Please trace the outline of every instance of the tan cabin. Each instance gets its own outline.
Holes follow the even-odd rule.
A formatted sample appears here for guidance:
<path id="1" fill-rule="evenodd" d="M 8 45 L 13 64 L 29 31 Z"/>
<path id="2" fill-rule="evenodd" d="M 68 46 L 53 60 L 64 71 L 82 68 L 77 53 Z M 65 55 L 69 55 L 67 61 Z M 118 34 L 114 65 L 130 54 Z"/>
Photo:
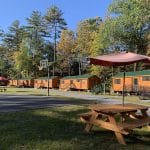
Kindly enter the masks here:
<path id="1" fill-rule="evenodd" d="M 9 82 L 9 86 L 20 87 L 32 87 L 30 88 L 34 87 L 34 79 L 30 78 L 24 78 L 20 79 L 10 79 Z"/>
<path id="2" fill-rule="evenodd" d="M 125 79 L 125 91 L 128 92 L 150 92 L 150 70 L 145 70 L 141 71 L 131 72 L 126 72 Z M 123 90 L 123 73 L 120 73 L 118 74 L 112 78 L 112 88 L 114 92 L 122 92 Z"/>
<path id="3" fill-rule="evenodd" d="M 35 79 L 34 86 L 34 88 L 48 88 L 48 77 L 43 77 Z M 56 76 L 52 77 L 50 77 L 49 80 L 49 88 L 59 88 L 59 86 L 60 78 Z"/>
<path id="4" fill-rule="evenodd" d="M 90 91 L 94 86 L 95 85 L 100 83 L 100 78 L 95 75 L 94 75 L 84 74 L 86 75 L 72 76 L 68 76 L 61 79 L 60 80 L 60 84 L 59 89 L 62 90 L 67 90 L 65 91 L 73 89 L 76 90 L 84 90 L 88 91 L 88 90 Z"/>
<path id="5" fill-rule="evenodd" d="M 34 79 L 30 78 L 21 78 L 23 79 L 20 79 L 16 80 L 18 79 L 13 79 L 9 80 L 9 86 L 20 87 L 32 87 L 30 88 L 34 87 Z"/>
<path id="6" fill-rule="evenodd" d="M 16 79 L 10 79 L 9 82 L 9 86 L 16 87 L 17 87 L 18 83 L 18 80 Z"/>

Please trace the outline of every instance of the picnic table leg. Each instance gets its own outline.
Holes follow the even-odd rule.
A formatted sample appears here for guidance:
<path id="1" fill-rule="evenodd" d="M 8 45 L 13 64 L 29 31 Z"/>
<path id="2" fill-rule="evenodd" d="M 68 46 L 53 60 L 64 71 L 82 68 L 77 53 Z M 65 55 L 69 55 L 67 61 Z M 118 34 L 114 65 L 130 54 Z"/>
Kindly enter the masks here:
<path id="1" fill-rule="evenodd" d="M 148 110 L 141 110 L 141 112 L 144 118 L 145 117 L 149 117 L 146 111 Z M 150 129 L 150 124 L 146 126 L 148 127 L 149 131 Z"/>
<path id="2" fill-rule="evenodd" d="M 148 110 L 141 110 L 141 112 L 143 116 L 144 117 L 148 117 L 148 114 L 145 112 Z"/>
<path id="3" fill-rule="evenodd" d="M 87 123 L 85 129 L 86 132 L 90 132 L 93 126 L 93 124 L 89 123 Z M 94 112 L 93 112 L 91 117 L 89 121 L 91 122 L 97 118 L 98 117 L 98 113 Z"/>
<path id="4" fill-rule="evenodd" d="M 119 143 L 125 145 L 126 145 L 126 143 L 122 134 L 118 132 L 114 132 Z M 108 117 L 110 122 L 111 123 L 117 126 L 116 120 L 115 120 L 113 116 L 109 115 Z"/>

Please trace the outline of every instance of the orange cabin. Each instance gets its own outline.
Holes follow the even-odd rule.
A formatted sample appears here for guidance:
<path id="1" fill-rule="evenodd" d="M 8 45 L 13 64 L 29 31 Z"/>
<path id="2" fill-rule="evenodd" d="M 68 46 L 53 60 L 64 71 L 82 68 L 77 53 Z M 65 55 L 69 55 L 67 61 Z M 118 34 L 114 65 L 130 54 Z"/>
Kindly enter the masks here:
<path id="1" fill-rule="evenodd" d="M 48 88 L 48 78 L 46 77 L 40 77 L 42 78 L 35 79 L 34 86 L 34 88 Z M 49 88 L 59 88 L 59 86 L 60 78 L 56 76 L 52 77 L 50 77 L 49 80 Z"/>
<path id="2" fill-rule="evenodd" d="M 23 79 L 20 79 L 16 80 L 18 79 L 13 79 L 9 80 L 9 86 L 22 87 L 34 87 L 34 79 L 28 78 L 21 78 Z"/>
<path id="3" fill-rule="evenodd" d="M 17 87 L 18 83 L 18 80 L 14 79 L 10 79 L 9 82 L 9 86 L 12 86 Z"/>
<path id="4" fill-rule="evenodd" d="M 61 79 L 60 80 L 60 84 L 59 89 L 64 90 L 72 90 L 70 89 L 79 90 L 90 90 L 94 87 L 93 86 L 100 83 L 100 78 L 96 77 L 98 76 L 92 75 L 84 74 L 86 75 L 74 76 L 68 76 Z"/>
<path id="5" fill-rule="evenodd" d="M 125 79 L 125 91 L 128 92 L 136 92 L 145 91 L 150 92 L 150 70 L 145 70 L 141 71 L 131 72 L 126 72 Z M 112 78 L 112 87 L 114 92 L 122 92 L 123 90 L 123 73 L 120 73 L 118 74 Z"/>

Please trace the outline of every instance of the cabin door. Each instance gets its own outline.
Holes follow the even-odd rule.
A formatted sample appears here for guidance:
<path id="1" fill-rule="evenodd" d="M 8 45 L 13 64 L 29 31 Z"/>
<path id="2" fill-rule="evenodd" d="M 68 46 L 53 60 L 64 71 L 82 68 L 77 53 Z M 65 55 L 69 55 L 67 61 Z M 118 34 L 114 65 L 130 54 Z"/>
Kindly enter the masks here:
<path id="1" fill-rule="evenodd" d="M 138 78 L 134 78 L 133 81 L 133 91 L 136 92 L 138 91 Z"/>

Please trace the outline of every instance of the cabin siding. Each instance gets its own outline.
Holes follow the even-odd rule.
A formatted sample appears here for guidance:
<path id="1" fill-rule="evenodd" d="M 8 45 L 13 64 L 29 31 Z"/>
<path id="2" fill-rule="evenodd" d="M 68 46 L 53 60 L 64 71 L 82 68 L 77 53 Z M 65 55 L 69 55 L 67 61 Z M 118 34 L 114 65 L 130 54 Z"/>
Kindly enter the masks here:
<path id="1" fill-rule="evenodd" d="M 78 78 L 79 77 L 75 78 L 66 78 L 68 79 L 62 78 L 60 82 L 60 86 L 59 88 L 63 90 L 64 89 L 69 89 L 84 90 L 91 90 L 94 85 L 98 83 L 100 83 L 100 79 L 97 77 L 82 78 Z"/>
<path id="2" fill-rule="evenodd" d="M 141 91 L 150 92 L 150 81 L 144 81 L 143 78 L 145 76 L 139 76 L 140 90 Z"/>
<path id="3" fill-rule="evenodd" d="M 10 81 L 9 79 L 9 86 L 22 87 L 34 87 L 34 79 L 17 79 L 19 80 L 15 79 L 11 79 Z"/>
<path id="4" fill-rule="evenodd" d="M 148 73 L 145 75 L 140 75 L 142 74 L 138 75 L 139 74 L 135 75 L 133 73 L 133 76 L 126 76 L 125 79 L 125 91 L 128 92 L 150 92 L 150 75 L 148 75 Z M 123 76 L 121 77 L 113 77 L 112 80 L 112 87 L 114 92 L 122 92 L 123 90 Z M 120 84 L 116 84 L 115 81 L 116 80 L 118 79 L 120 80 Z M 144 81 L 143 78 L 144 77 L 148 78 L 149 79 Z"/>
<path id="5" fill-rule="evenodd" d="M 44 78 L 46 79 L 35 79 L 34 89 L 35 88 L 48 88 L 48 79 Z M 49 81 L 49 88 L 58 88 L 59 86 L 59 77 L 55 77 L 57 78 L 50 78 Z"/>

